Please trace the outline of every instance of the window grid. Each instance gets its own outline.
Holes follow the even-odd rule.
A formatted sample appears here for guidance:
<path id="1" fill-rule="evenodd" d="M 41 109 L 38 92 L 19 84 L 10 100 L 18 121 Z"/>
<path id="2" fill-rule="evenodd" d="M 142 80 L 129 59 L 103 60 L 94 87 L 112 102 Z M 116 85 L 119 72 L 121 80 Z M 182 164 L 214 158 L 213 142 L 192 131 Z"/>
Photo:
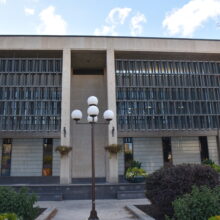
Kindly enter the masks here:
<path id="1" fill-rule="evenodd" d="M 133 130 L 152 130 L 201 129 L 210 129 L 219 127 L 220 117 L 220 86 L 220 62 L 180 61 L 168 61 L 128 60 L 121 59 L 116 61 L 116 90 L 118 127 L 120 131 Z"/>
<path id="2" fill-rule="evenodd" d="M 5 131 L 60 131 L 61 113 L 61 92 L 62 70 L 62 59 L 54 58 L 0 58 L 0 130 Z"/>

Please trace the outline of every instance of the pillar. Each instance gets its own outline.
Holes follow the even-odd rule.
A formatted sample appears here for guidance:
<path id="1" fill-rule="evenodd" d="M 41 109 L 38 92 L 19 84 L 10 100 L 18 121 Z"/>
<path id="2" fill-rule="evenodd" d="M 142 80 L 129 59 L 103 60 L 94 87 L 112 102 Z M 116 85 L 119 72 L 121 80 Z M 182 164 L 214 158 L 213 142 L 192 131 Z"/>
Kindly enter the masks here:
<path id="1" fill-rule="evenodd" d="M 63 60 L 62 81 L 62 90 L 61 119 L 61 145 L 67 146 L 71 146 L 71 93 L 71 50 L 69 49 L 64 49 L 63 52 Z M 67 184 L 71 183 L 72 176 L 71 175 L 71 165 L 73 148 L 72 151 L 67 155 L 61 156 L 60 163 L 60 184 Z"/>
<path id="2" fill-rule="evenodd" d="M 115 63 L 114 50 L 110 49 L 108 50 L 107 51 L 107 69 L 106 73 L 107 95 L 107 109 L 109 109 L 113 111 L 115 115 L 114 119 L 111 121 L 109 126 L 108 127 L 108 144 L 117 144 L 117 130 L 116 109 L 116 87 L 115 82 L 116 84 L 115 77 Z M 117 183 L 118 181 L 118 155 L 116 154 L 110 155 L 109 152 L 106 152 L 106 178 L 107 182 L 112 183 Z"/>

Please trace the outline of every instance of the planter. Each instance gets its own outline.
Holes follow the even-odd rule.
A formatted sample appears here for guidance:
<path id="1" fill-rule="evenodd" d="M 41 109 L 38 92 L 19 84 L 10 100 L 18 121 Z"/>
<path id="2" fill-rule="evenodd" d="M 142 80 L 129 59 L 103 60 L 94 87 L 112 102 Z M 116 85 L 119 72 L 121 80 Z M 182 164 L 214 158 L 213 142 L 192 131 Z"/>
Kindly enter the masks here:
<path id="1" fill-rule="evenodd" d="M 55 150 L 55 151 L 60 153 L 61 157 L 62 156 L 68 155 L 68 154 L 72 149 L 72 147 L 66 146 L 57 146 Z"/>
<path id="2" fill-rule="evenodd" d="M 122 151 L 122 145 L 116 144 L 113 144 L 109 145 L 105 147 L 106 151 L 107 151 L 112 154 L 116 154 Z"/>
<path id="3" fill-rule="evenodd" d="M 137 176 L 130 178 L 126 178 L 127 181 L 133 183 L 140 183 L 145 181 L 146 177 L 142 176 Z"/>

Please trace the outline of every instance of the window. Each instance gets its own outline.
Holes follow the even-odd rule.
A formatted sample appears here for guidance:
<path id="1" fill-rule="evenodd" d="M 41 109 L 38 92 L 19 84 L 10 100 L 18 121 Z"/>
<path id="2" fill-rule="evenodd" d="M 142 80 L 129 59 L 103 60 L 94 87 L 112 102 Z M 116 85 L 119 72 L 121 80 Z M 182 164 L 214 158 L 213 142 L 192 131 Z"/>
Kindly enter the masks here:
<path id="1" fill-rule="evenodd" d="M 0 93 L 0 111 L 0 129 L 9 131 L 16 130 L 30 130 L 35 131 L 40 130 L 59 131 L 60 127 L 61 95 L 62 64 L 62 59 L 52 58 L 0 58 L 0 86 L 1 84 Z M 54 126 L 45 127 L 41 124 L 33 124 L 32 127 L 25 123 L 24 116 L 28 116 L 31 117 L 31 121 L 35 121 L 35 117 L 40 115 L 45 116 L 55 116 L 59 126 L 54 127 Z M 52 108 L 55 110 L 53 113 L 49 110 Z M 44 104 L 45 100 L 47 103 L 46 107 Z M 1 123 L 5 121 L 6 126 Z M 6 63 L 6 67 L 1 64 Z M 58 106 L 58 109 L 54 106 Z M 40 123 L 40 120 L 37 121 Z"/>
<path id="2" fill-rule="evenodd" d="M 42 175 L 45 176 L 52 176 L 52 169 L 53 153 L 53 139 L 44 139 L 43 148 L 43 166 Z"/>
<path id="3" fill-rule="evenodd" d="M 164 166 L 168 166 L 172 165 L 172 152 L 171 141 L 171 137 L 163 137 L 162 139 L 163 155 L 164 162 Z"/>
<path id="4" fill-rule="evenodd" d="M 1 176 L 10 176 L 11 166 L 11 160 L 12 144 L 12 140 L 10 139 L 3 139 L 2 153 L 1 170 Z"/>
<path id="5" fill-rule="evenodd" d="M 132 130 L 179 129 L 208 129 L 216 127 L 215 122 L 211 123 L 210 118 L 218 114 L 218 110 L 220 106 L 220 88 L 216 86 L 220 83 L 220 78 L 215 69 L 220 67 L 219 62 L 181 61 L 177 61 L 173 60 L 169 61 L 157 60 L 153 61 L 145 60 L 125 60 L 121 59 L 116 61 L 116 86 L 118 118 L 118 124 L 119 130 Z M 166 120 L 166 116 L 172 116 L 175 122 L 167 125 Z M 150 125 L 143 126 L 143 121 L 152 121 Z"/>
<path id="6" fill-rule="evenodd" d="M 201 162 L 204 160 L 209 159 L 208 145 L 207 138 L 206 136 L 201 136 L 203 137 L 199 137 L 200 148 Z"/>
<path id="7" fill-rule="evenodd" d="M 125 138 L 123 139 L 124 147 L 124 157 L 125 173 L 128 167 L 129 169 L 132 159 L 133 161 L 133 139 L 130 137 Z"/>

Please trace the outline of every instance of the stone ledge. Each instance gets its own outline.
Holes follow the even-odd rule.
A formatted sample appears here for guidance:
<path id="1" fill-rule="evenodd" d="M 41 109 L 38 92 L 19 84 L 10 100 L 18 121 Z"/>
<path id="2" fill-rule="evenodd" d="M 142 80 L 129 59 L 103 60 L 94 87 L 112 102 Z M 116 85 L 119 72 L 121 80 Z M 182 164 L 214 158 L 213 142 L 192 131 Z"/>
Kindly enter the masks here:
<path id="1" fill-rule="evenodd" d="M 127 205 L 126 208 L 130 211 L 140 220 L 155 220 L 155 219 L 145 213 L 133 205 Z"/>
<path id="2" fill-rule="evenodd" d="M 57 211 L 57 209 L 52 207 L 51 208 L 47 208 L 42 214 L 35 219 L 36 220 L 50 220 L 56 215 Z"/>

